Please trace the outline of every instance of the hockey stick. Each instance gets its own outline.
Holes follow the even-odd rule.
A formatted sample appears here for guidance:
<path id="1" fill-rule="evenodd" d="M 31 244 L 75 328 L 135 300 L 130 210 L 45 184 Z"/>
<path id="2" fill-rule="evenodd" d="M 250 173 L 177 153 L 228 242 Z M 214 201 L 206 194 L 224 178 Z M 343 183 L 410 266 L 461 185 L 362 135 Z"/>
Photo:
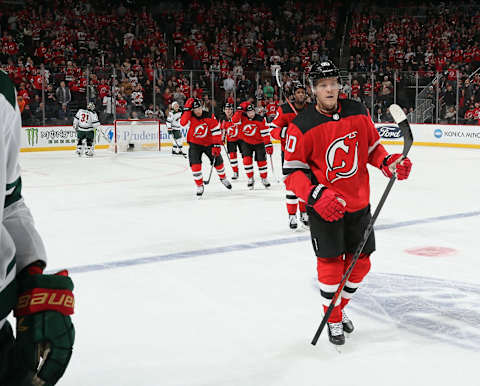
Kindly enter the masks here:
<path id="1" fill-rule="evenodd" d="M 273 161 L 272 156 L 270 153 L 269 156 L 271 165 L 272 173 L 277 183 L 280 183 L 280 179 L 279 181 L 277 174 L 275 172 L 274 165 Z"/>
<path id="2" fill-rule="evenodd" d="M 315 346 L 334 308 L 338 298 L 351 274 L 356 263 L 373 229 L 373 226 L 384 204 L 396 179 L 396 173 L 390 179 L 386 188 L 366 229 L 362 241 L 358 246 L 353 257 L 350 265 L 343 277 L 338 288 L 335 293 L 326 312 L 315 334 L 311 343 L 311 344 Z M 403 151 L 403 156 L 399 158 L 398 163 L 405 159 L 413 143 L 413 136 L 406 116 L 402 109 L 397 104 L 392 104 L 389 108 L 391 114 L 401 130 L 404 138 Z"/>
<path id="3" fill-rule="evenodd" d="M 204 184 L 207 185 L 209 184 L 212 174 L 214 167 L 215 162 L 217 157 L 214 157 L 212 162 L 211 164 L 211 168 L 209 174 L 208 179 L 204 180 Z"/>
<path id="4" fill-rule="evenodd" d="M 284 90 L 283 86 L 280 79 L 280 69 L 277 68 L 275 74 L 276 79 L 278 87 L 282 89 L 282 91 L 286 94 Z M 288 96 L 286 96 L 286 100 L 289 105 L 292 109 L 294 111 L 295 115 L 299 115 L 298 114 L 295 108 L 288 98 Z"/>
<path id="5" fill-rule="evenodd" d="M 225 152 L 231 168 L 232 168 L 233 171 L 233 169 L 230 158 L 229 154 L 227 150 L 227 148 L 226 148 L 224 143 L 222 143 L 222 146 Z"/>

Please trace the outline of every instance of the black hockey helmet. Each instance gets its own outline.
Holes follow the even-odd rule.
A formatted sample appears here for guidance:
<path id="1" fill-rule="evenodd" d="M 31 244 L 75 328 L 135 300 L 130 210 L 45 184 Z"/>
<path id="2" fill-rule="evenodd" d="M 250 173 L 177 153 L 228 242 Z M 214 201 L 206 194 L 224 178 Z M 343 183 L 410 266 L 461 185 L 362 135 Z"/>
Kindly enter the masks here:
<path id="1" fill-rule="evenodd" d="M 226 101 L 224 107 L 224 109 L 228 108 L 232 108 L 233 110 L 234 106 L 234 101 L 232 97 L 229 97 Z"/>
<path id="2" fill-rule="evenodd" d="M 306 92 L 306 87 L 299 81 L 293 81 L 292 84 L 292 92 L 294 93 L 299 89 L 304 89 Z"/>
<path id="3" fill-rule="evenodd" d="M 192 109 L 196 109 L 197 108 L 202 107 L 202 103 L 200 99 L 196 98 L 195 97 L 192 105 Z"/>
<path id="4" fill-rule="evenodd" d="M 251 102 L 246 108 L 246 112 L 251 111 L 255 111 L 255 108 L 253 104 Z"/>
<path id="5" fill-rule="evenodd" d="M 313 87 L 315 84 L 316 80 L 320 79 L 329 78 L 337 78 L 339 81 L 340 75 L 339 70 L 332 61 L 329 60 L 318 63 L 314 63 L 311 68 L 309 74 L 309 78 Z"/>

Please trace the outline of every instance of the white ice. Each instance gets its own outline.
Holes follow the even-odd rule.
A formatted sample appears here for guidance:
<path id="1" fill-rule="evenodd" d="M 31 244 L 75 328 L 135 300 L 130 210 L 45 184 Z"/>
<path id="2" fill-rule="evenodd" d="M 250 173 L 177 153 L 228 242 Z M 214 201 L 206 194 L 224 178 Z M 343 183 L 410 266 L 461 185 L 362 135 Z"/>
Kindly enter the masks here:
<path id="1" fill-rule="evenodd" d="M 71 363 L 60 385 L 236 386 L 385 385 L 479 385 L 477 367 L 480 362 L 480 259 L 477 239 L 480 222 L 479 150 L 413 147 L 410 155 L 414 165 L 410 180 L 396 183 L 378 220 L 377 246 L 370 275 L 347 309 L 357 329 L 338 350 L 328 342 L 325 331 L 315 347 L 309 344 L 321 319 L 321 301 L 316 282 L 316 265 L 307 230 L 294 232 L 288 229 L 283 189 L 270 173 L 272 188 L 266 191 L 258 180 L 254 191 L 247 190 L 245 177 L 234 183 L 232 191 L 225 190 L 215 173 L 201 201 L 194 198 L 193 180 L 185 158 L 170 156 L 168 148 L 159 153 L 148 152 L 115 155 L 99 150 L 93 159 L 77 158 L 72 152 L 22 153 L 23 192 L 49 253 L 49 270 L 72 268 L 76 300 L 74 320 L 77 335 Z M 406 248 L 447 247 L 457 251 L 450 256 L 428 257 L 407 254 Z M 388 180 L 377 170 L 371 169 L 372 207 L 376 204 Z M 276 173 L 280 172 L 279 147 L 274 154 Z M 467 217 L 439 218 L 439 216 L 471 214 Z M 409 226 L 398 226 L 403 221 L 414 221 Z M 399 146 L 388 150 L 399 152 Z"/>

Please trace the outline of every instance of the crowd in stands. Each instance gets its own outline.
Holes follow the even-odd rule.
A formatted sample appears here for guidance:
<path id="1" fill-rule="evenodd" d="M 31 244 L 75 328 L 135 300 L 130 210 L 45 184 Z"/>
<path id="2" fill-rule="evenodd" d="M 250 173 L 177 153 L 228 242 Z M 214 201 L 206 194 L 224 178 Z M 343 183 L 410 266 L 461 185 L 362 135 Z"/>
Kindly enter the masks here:
<path id="1" fill-rule="evenodd" d="M 336 49 L 337 10 L 323 1 L 300 5 L 292 1 L 274 11 L 264 4 L 252 5 L 225 0 L 208 7 L 194 1 L 187 8 L 177 7 L 154 14 L 143 9 L 109 6 L 107 1 L 93 2 L 66 0 L 51 2 L 28 1 L 22 10 L 12 6 L 2 12 L 1 23 L 2 41 L 1 64 L 17 85 L 24 123 L 38 122 L 43 115 L 57 123 L 69 120 L 77 107 L 94 100 L 104 119 L 161 116 L 172 101 L 177 100 L 181 105 L 190 95 L 204 98 L 207 108 L 218 109 L 224 99 L 238 93 L 238 100 L 257 93 L 273 86 L 275 98 L 281 96 L 272 78 L 273 71 L 282 63 L 282 69 L 290 71 L 292 76 L 299 76 L 312 61 L 325 58 Z M 45 74 L 45 85 L 42 90 L 42 74 Z"/>
<path id="2" fill-rule="evenodd" d="M 350 54 L 347 69 L 353 76 L 353 81 L 356 94 L 364 99 L 367 105 L 371 104 L 371 73 L 375 73 L 374 90 L 380 102 L 375 104 L 375 111 L 384 114 L 387 106 L 393 100 L 393 82 L 397 82 L 397 90 L 403 105 L 409 107 L 411 111 L 415 105 L 415 98 L 404 93 L 416 85 L 428 86 L 424 93 L 435 102 L 438 94 L 441 110 L 437 113 L 440 119 L 451 123 L 456 120 L 456 105 L 457 71 L 459 93 L 458 114 L 462 122 L 474 123 L 480 119 L 480 110 L 476 105 L 480 100 L 480 75 L 468 78 L 480 65 L 480 7 L 473 2 L 465 3 L 458 3 L 417 4 L 410 7 L 397 9 L 393 12 L 374 12 L 364 9 L 353 14 L 349 42 Z"/>
<path id="3" fill-rule="evenodd" d="M 276 86 L 275 71 L 281 67 L 287 89 L 292 79 L 303 81 L 311 63 L 329 58 L 337 59 L 344 29 L 345 3 L 324 0 L 305 2 L 285 1 L 279 6 L 256 2 L 213 1 L 209 3 L 193 1 L 186 6 L 173 1 L 167 9 L 112 5 L 109 1 L 64 0 L 40 1 L 27 0 L 25 6 L 5 5 L 0 6 L 1 65 L 17 85 L 19 103 L 24 124 L 39 124 L 45 119 L 46 124 L 69 124 L 77 109 L 90 101 L 95 103 L 103 124 L 119 119 L 154 118 L 164 119 L 169 106 L 175 99 L 181 106 L 189 96 L 195 96 L 203 99 L 205 108 L 218 114 L 225 100 L 233 97 L 237 103 L 250 98 L 257 106 L 258 113 L 269 114 L 285 97 L 285 93 Z M 478 11 L 465 13 L 455 8 L 432 7 L 421 17 L 406 14 L 402 16 L 371 13 L 365 10 L 356 10 L 350 19 L 350 30 L 345 34 L 349 58 L 345 65 L 350 74 L 343 95 L 362 100 L 374 113 L 374 120 L 387 119 L 384 112 L 386 106 L 393 101 L 393 94 L 406 109 L 413 109 L 411 86 L 416 84 L 415 72 L 418 72 L 420 86 L 429 85 L 437 71 L 445 75 L 431 85 L 434 95 L 438 86 L 446 114 L 451 117 L 451 85 L 456 91 L 456 70 L 460 72 L 461 118 L 470 117 L 472 121 L 480 119 L 480 110 L 471 109 L 480 101 L 480 76 L 465 79 L 480 63 L 480 15 Z"/>

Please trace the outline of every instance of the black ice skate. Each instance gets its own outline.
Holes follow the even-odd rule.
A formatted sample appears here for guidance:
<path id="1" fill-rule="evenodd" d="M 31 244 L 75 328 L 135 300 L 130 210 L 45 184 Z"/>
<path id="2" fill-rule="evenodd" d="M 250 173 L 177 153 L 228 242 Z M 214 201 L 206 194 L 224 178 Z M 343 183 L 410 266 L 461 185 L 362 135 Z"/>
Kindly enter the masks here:
<path id="1" fill-rule="evenodd" d="M 267 178 L 262 178 L 262 180 L 261 180 L 263 184 L 266 187 L 264 188 L 269 188 L 271 185 Z"/>
<path id="2" fill-rule="evenodd" d="M 240 177 L 239 176 L 238 172 L 234 172 L 232 178 L 232 180 L 236 180 Z"/>
<path id="3" fill-rule="evenodd" d="M 232 186 L 228 179 L 224 178 L 226 179 L 221 179 L 221 183 L 228 189 L 232 189 Z"/>
<path id="4" fill-rule="evenodd" d="M 354 330 L 354 326 L 351 320 L 349 319 L 344 310 L 342 310 L 342 323 L 344 332 L 348 333 L 352 333 Z"/>
<path id="5" fill-rule="evenodd" d="M 329 341 L 333 344 L 338 345 L 344 345 L 345 343 L 345 339 L 342 322 L 334 323 L 327 322 L 328 330 Z"/>
<path id="6" fill-rule="evenodd" d="M 309 227 L 309 223 L 308 216 L 306 212 L 300 212 L 300 220 L 302 224 L 306 227 Z"/>
<path id="7" fill-rule="evenodd" d="M 296 215 L 289 215 L 289 225 L 290 229 L 297 229 L 297 219 Z"/>
<path id="8" fill-rule="evenodd" d="M 203 195 L 204 189 L 204 185 L 199 185 L 201 186 L 197 186 L 196 195 L 197 197 L 201 197 Z"/>
<path id="9" fill-rule="evenodd" d="M 251 190 L 255 189 L 254 188 L 254 180 L 253 178 L 249 178 L 248 180 L 247 187 Z"/>

